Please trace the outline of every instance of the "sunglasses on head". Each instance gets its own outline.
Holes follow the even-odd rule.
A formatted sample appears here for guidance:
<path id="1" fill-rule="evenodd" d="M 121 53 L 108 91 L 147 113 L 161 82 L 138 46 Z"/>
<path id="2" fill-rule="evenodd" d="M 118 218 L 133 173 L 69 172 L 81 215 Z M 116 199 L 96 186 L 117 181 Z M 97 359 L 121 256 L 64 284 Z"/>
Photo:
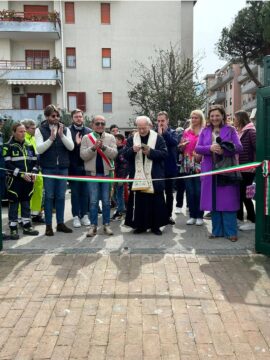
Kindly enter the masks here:
<path id="1" fill-rule="evenodd" d="M 58 114 L 54 114 L 50 116 L 53 118 L 60 118 L 60 115 Z"/>
<path id="2" fill-rule="evenodd" d="M 105 126 L 105 122 L 95 122 L 94 125 L 99 126 Z"/>

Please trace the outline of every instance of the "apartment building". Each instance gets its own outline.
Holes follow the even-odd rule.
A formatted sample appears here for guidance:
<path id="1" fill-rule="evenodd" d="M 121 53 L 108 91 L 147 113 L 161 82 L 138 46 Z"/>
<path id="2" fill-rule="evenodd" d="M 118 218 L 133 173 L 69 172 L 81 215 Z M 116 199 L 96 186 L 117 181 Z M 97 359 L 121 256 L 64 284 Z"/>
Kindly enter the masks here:
<path id="1" fill-rule="evenodd" d="M 129 103 L 128 92 L 132 73 L 137 61 L 150 65 L 149 57 L 154 55 L 154 49 L 168 49 L 170 44 L 178 46 L 185 57 L 193 58 L 193 8 L 195 1 L 113 1 L 109 2 L 95 1 L 0 1 L 0 113 L 9 115 L 17 121 L 26 117 L 36 119 L 42 115 L 42 109 L 50 102 L 70 111 L 79 106 L 89 118 L 95 114 L 103 114 L 107 119 L 108 125 L 115 123 L 124 130 L 130 127 L 130 119 L 134 119 L 134 111 Z"/>
<path id="2" fill-rule="evenodd" d="M 207 100 L 205 108 L 207 114 L 209 107 L 213 104 L 222 104 L 224 107 L 228 116 L 233 117 L 235 112 L 241 109 L 247 111 L 253 119 L 256 114 L 256 93 L 257 87 L 255 83 L 251 81 L 244 66 L 243 65 L 227 63 L 213 74 L 207 74 L 204 78 L 206 84 Z M 261 79 L 262 75 L 260 66 L 251 64 L 250 66 L 253 73 Z"/>

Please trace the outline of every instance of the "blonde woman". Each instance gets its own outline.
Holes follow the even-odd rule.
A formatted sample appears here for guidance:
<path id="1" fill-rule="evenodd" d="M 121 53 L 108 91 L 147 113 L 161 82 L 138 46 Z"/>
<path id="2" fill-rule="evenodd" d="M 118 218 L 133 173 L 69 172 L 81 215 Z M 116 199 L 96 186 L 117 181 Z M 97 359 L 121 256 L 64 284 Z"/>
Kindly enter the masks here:
<path id="1" fill-rule="evenodd" d="M 200 173 L 200 169 L 201 155 L 198 155 L 195 151 L 195 147 L 197 143 L 201 129 L 205 127 L 205 118 L 203 112 L 200 110 L 192 110 L 190 117 L 191 120 L 190 125 L 184 132 L 181 142 L 181 148 L 183 153 L 183 157 L 182 168 L 181 172 L 188 175 L 193 174 Z M 185 179 L 186 190 L 187 198 L 187 202 L 189 206 L 190 217 L 187 222 L 188 225 L 192 225 L 195 224 L 199 226 L 203 224 L 203 211 L 200 210 L 200 200 L 201 186 L 199 176 L 198 177 Z"/>

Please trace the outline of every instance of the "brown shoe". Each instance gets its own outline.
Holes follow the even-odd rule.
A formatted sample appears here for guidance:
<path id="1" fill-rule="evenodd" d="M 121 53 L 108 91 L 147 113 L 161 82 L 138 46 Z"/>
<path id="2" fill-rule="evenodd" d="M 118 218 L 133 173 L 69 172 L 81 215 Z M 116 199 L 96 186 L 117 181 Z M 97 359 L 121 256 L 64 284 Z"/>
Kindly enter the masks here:
<path id="1" fill-rule="evenodd" d="M 72 233 L 73 231 L 73 230 L 67 227 L 64 223 L 59 223 L 61 224 L 57 224 L 57 226 L 56 230 L 60 232 L 67 233 Z"/>
<path id="2" fill-rule="evenodd" d="M 54 236 L 54 233 L 51 225 L 46 225 L 45 235 L 48 236 Z"/>

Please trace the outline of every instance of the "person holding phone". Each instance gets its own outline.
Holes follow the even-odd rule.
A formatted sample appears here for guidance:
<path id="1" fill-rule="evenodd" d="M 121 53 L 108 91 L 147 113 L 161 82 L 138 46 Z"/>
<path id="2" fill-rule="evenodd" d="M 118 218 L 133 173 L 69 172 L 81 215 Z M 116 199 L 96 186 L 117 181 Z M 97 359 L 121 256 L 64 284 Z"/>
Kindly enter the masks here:
<path id="1" fill-rule="evenodd" d="M 42 122 L 40 126 L 35 132 L 36 146 L 40 161 L 40 165 L 42 170 L 42 174 L 51 175 L 68 175 L 69 161 L 69 152 L 74 149 L 74 145 L 71 134 L 70 129 L 66 128 L 63 123 L 60 122 L 60 113 L 58 108 L 55 105 L 51 104 L 45 108 L 44 113 L 46 120 Z M 54 234 L 52 227 L 52 214 L 54 202 L 55 202 L 57 226 L 57 231 L 67 233 L 72 232 L 72 229 L 68 228 L 64 223 L 65 196 L 66 188 L 66 180 L 61 180 L 44 177 L 45 200 L 44 204 L 45 212 L 45 220 L 46 226 L 45 235 L 49 236 L 53 236 Z"/>

